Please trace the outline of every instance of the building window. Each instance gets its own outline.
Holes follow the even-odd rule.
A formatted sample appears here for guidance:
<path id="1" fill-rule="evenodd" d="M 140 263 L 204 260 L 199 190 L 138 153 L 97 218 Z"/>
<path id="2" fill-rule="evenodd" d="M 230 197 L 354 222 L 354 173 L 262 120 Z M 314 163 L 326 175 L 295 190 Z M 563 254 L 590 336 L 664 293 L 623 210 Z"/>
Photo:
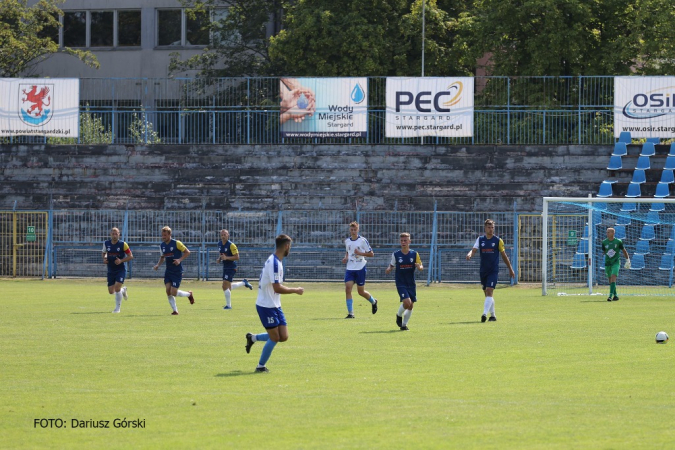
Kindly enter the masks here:
<path id="1" fill-rule="evenodd" d="M 194 17 L 186 16 L 186 45 L 209 45 L 209 31 L 208 27 L 209 23 L 209 17 L 208 13 L 197 13 Z"/>
<path id="2" fill-rule="evenodd" d="M 141 10 L 136 11 L 118 11 L 118 25 L 117 29 L 118 35 L 118 46 L 122 47 L 139 46 L 141 45 Z"/>
<path id="3" fill-rule="evenodd" d="M 114 11 L 92 11 L 90 21 L 90 47 L 114 47 L 113 37 Z"/>
<path id="4" fill-rule="evenodd" d="M 86 47 L 86 11 L 72 11 L 70 12 L 65 12 L 63 20 L 63 45 L 66 47 Z"/>
<path id="5" fill-rule="evenodd" d="M 182 46 L 182 10 L 158 10 L 157 18 L 158 40 L 157 42 L 159 46 Z"/>

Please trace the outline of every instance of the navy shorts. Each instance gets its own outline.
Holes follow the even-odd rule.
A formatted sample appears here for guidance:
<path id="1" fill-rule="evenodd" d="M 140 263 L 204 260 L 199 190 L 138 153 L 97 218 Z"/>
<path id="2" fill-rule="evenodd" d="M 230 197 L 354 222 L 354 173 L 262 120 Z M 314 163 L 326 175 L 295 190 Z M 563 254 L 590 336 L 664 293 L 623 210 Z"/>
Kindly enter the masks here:
<path id="1" fill-rule="evenodd" d="M 182 280 L 182 272 L 181 274 L 177 274 L 165 273 L 164 282 L 164 284 L 170 283 L 172 287 L 177 288 L 179 288 Z"/>
<path id="2" fill-rule="evenodd" d="M 286 326 L 287 324 L 284 313 L 281 308 L 269 308 L 256 305 L 256 308 L 260 318 L 262 324 L 264 328 L 269 329 L 275 328 L 281 325 Z"/>
<path id="3" fill-rule="evenodd" d="M 344 280 L 345 283 L 351 281 L 355 282 L 359 286 L 364 286 L 366 279 L 366 267 L 359 270 L 346 270 Z"/>
<path id="4" fill-rule="evenodd" d="M 123 284 L 125 280 L 126 276 L 126 270 L 119 270 L 121 271 L 113 272 L 108 272 L 107 279 L 108 286 L 112 286 L 118 282 Z"/>
<path id="5" fill-rule="evenodd" d="M 413 301 L 411 302 L 415 302 L 417 301 L 416 296 L 416 287 L 412 287 L 400 286 L 396 286 L 400 298 L 400 302 L 402 302 L 404 298 L 409 298 Z"/>
<path id="6" fill-rule="evenodd" d="M 498 272 L 491 272 L 487 273 L 480 273 L 481 283 L 482 289 L 484 290 L 487 288 L 495 288 L 497 284 L 498 280 Z"/>
<path id="7" fill-rule="evenodd" d="M 232 282 L 233 278 L 236 273 L 236 269 L 227 268 L 223 268 L 223 275 L 222 280 Z"/>

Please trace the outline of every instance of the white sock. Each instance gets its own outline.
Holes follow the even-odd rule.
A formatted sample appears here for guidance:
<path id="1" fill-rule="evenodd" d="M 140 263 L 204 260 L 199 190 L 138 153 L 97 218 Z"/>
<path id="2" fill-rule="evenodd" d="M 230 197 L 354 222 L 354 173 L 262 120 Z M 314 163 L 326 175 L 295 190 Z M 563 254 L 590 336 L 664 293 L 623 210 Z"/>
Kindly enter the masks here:
<path id="1" fill-rule="evenodd" d="M 176 302 L 175 297 L 173 296 L 168 296 L 168 300 L 170 305 L 171 306 L 173 311 L 177 311 Z"/>
<path id="2" fill-rule="evenodd" d="M 403 317 L 405 311 L 406 311 L 403 305 L 403 303 L 401 303 L 398 311 L 397 314 L 399 317 Z"/>
<path id="3" fill-rule="evenodd" d="M 489 313 L 493 300 L 493 298 L 491 297 L 485 297 L 484 308 L 483 316 L 484 315 L 488 316 L 486 315 Z"/>
<path id="4" fill-rule="evenodd" d="M 490 310 L 491 316 L 495 316 L 495 304 L 494 299 L 493 297 L 489 297 L 491 298 L 491 303 Z"/>
<path id="5" fill-rule="evenodd" d="M 406 326 L 411 316 L 412 312 L 412 310 L 405 310 L 404 314 L 403 315 L 403 320 L 402 322 L 403 326 Z"/>
<path id="6" fill-rule="evenodd" d="M 122 293 L 120 292 L 115 292 L 115 296 L 116 310 L 120 310 L 121 305 L 122 301 Z"/>
<path id="7" fill-rule="evenodd" d="M 257 338 L 256 334 L 252 334 L 251 338 L 252 340 L 252 342 L 257 342 Z"/>
<path id="8" fill-rule="evenodd" d="M 239 287 L 244 286 L 244 282 L 242 280 L 241 282 L 237 282 L 231 283 L 231 289 L 233 290 Z"/>
<path id="9" fill-rule="evenodd" d="M 190 295 L 190 293 L 185 291 L 178 290 L 176 296 L 179 297 L 189 297 Z"/>
<path id="10" fill-rule="evenodd" d="M 224 292 L 224 294 L 226 302 L 226 306 L 231 307 L 231 293 L 230 289 L 226 289 Z"/>

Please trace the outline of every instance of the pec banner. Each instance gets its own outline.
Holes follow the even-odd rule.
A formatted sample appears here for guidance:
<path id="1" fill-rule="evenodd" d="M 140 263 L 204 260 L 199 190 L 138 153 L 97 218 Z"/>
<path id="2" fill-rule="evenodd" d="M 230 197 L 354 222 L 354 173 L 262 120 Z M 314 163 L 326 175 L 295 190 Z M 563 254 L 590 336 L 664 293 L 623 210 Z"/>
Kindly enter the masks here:
<path id="1" fill-rule="evenodd" d="M 386 137 L 397 138 L 429 136 L 450 137 L 469 137 L 473 135 L 474 95 L 474 79 L 470 77 L 440 78 L 402 78 L 392 77 L 386 79 Z"/>
<path id="2" fill-rule="evenodd" d="M 675 77 L 657 77 L 628 76 L 614 78 L 614 135 L 617 139 L 623 131 L 630 132 L 632 138 L 642 138 L 655 137 L 669 139 L 675 137 Z"/>
<path id="3" fill-rule="evenodd" d="M 78 137 L 79 131 L 79 79 L 72 79 L 0 78 L 0 136 L 34 135 L 41 136 L 66 137 Z"/>
<path id="4" fill-rule="evenodd" d="M 367 78 L 280 78 L 280 137 L 285 138 L 355 138 L 367 136 L 367 113 L 368 103 Z"/>

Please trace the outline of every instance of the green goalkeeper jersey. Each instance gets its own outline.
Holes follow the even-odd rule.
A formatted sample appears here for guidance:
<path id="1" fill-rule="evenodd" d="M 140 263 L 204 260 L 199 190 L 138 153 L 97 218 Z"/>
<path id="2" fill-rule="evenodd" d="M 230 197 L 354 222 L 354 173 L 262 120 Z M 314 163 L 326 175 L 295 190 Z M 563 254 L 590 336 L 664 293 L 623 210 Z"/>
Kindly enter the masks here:
<path id="1" fill-rule="evenodd" d="M 620 253 L 624 248 L 622 240 L 615 237 L 613 240 L 606 239 L 602 241 L 602 246 L 603 252 L 605 256 L 605 266 L 611 266 L 620 263 Z"/>

